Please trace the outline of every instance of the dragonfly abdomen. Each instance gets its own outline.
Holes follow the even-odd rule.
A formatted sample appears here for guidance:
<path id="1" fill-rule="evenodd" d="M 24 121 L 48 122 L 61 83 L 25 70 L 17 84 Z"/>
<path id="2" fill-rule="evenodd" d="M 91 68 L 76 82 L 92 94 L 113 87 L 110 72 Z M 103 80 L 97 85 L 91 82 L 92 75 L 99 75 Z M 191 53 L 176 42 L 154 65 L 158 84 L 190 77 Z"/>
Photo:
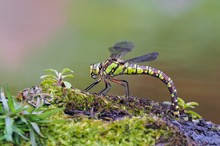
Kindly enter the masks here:
<path id="1" fill-rule="evenodd" d="M 177 115 L 179 114 L 178 110 L 179 106 L 178 108 L 177 92 L 176 88 L 173 82 L 170 77 L 166 75 L 166 74 L 159 70 L 158 69 L 147 66 L 142 66 L 135 64 L 131 64 L 124 70 L 124 74 L 130 75 L 139 74 L 145 74 L 158 78 L 164 83 L 166 84 L 171 95 L 172 105 L 172 110 L 174 110 L 174 114 Z"/>

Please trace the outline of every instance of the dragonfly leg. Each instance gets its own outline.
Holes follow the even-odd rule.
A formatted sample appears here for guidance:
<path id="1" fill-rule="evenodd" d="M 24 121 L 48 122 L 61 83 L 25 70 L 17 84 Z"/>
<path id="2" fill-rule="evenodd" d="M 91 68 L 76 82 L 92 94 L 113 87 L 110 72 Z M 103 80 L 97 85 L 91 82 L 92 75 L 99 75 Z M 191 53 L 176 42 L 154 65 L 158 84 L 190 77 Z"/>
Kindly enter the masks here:
<path id="1" fill-rule="evenodd" d="M 105 88 L 101 91 L 100 92 L 99 94 L 106 95 L 110 89 L 111 88 L 111 84 L 105 79 L 104 80 L 105 84 Z"/>
<path id="2" fill-rule="evenodd" d="M 90 85 L 85 89 L 86 93 L 88 91 L 100 82 L 102 78 L 99 79 Z"/>
<path id="3" fill-rule="evenodd" d="M 113 82 L 123 86 L 124 88 L 125 86 L 126 97 L 130 97 L 128 96 L 130 95 L 128 82 L 125 80 L 120 80 L 112 78 L 110 80 Z"/>

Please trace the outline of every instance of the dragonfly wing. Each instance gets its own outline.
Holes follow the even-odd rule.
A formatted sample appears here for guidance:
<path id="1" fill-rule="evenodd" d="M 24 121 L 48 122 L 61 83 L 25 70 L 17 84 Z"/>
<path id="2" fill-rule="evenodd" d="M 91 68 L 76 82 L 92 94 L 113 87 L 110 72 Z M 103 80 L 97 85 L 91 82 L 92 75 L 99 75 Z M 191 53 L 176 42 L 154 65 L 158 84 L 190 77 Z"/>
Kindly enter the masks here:
<path id="1" fill-rule="evenodd" d="M 155 52 L 151 52 L 153 53 L 146 54 L 142 56 L 136 57 L 125 61 L 125 62 L 132 63 L 137 63 L 151 61 L 157 59 L 157 58 L 159 54 L 160 53 Z"/>
<path id="2" fill-rule="evenodd" d="M 119 42 L 114 45 L 114 46 L 109 48 L 109 50 L 111 53 L 110 57 L 113 59 L 120 59 L 125 56 L 128 52 L 132 51 L 134 47 L 134 44 L 132 42 L 122 41 L 124 42 Z"/>

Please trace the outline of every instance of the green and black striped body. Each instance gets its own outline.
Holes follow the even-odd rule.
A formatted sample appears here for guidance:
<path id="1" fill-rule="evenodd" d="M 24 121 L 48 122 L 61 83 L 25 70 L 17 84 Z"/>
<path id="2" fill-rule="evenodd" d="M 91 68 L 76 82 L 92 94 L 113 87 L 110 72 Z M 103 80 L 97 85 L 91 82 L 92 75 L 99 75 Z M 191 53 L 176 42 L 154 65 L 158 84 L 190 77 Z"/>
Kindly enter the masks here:
<path id="1" fill-rule="evenodd" d="M 177 113 L 173 113 L 176 115 L 179 113 L 178 110 L 179 109 L 178 104 L 177 95 L 177 91 L 171 78 L 161 71 L 155 68 L 153 68 L 149 66 L 141 66 L 143 65 L 125 63 L 112 60 L 108 60 L 104 63 L 103 68 L 103 74 L 106 76 L 110 76 L 112 77 L 120 75 L 142 75 L 144 74 L 152 76 L 158 78 L 164 83 L 166 84 L 168 88 L 171 95 L 172 106 L 172 110 Z"/>
<path id="2" fill-rule="evenodd" d="M 122 75 L 139 75 L 143 74 L 150 75 L 159 79 L 166 84 L 170 92 L 171 96 L 172 106 L 171 104 L 171 109 L 173 112 L 173 114 L 179 116 L 179 110 L 177 96 L 177 92 L 173 82 L 170 77 L 169 77 L 164 73 L 158 69 L 147 66 L 144 66 L 138 65 L 138 63 L 151 61 L 157 59 L 158 54 L 160 53 L 154 52 L 150 53 L 140 56 L 126 60 L 125 61 L 121 60 L 127 53 L 133 50 L 134 46 L 134 44 L 130 42 L 124 41 L 123 42 L 119 42 L 114 45 L 114 46 L 109 48 L 110 53 L 110 58 L 104 62 L 102 63 L 98 63 L 90 65 L 90 74 L 93 79 L 98 79 L 87 87 L 84 91 L 88 91 L 96 85 L 102 80 L 103 80 L 105 84 L 105 88 L 99 92 L 99 94 L 106 95 L 110 89 L 111 87 L 111 82 L 113 82 L 122 85 L 125 89 L 126 98 L 127 97 L 129 97 L 129 85 L 127 81 L 125 80 L 121 80 L 114 78 L 115 76 Z"/>

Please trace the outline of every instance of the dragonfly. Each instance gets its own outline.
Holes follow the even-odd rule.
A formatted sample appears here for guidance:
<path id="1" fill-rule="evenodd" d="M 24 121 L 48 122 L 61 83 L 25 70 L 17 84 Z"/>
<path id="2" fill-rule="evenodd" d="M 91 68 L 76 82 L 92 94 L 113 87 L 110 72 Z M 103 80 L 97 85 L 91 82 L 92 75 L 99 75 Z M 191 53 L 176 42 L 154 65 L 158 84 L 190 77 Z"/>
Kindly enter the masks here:
<path id="1" fill-rule="evenodd" d="M 125 89 L 125 93 L 126 97 L 129 97 L 130 93 L 129 92 L 129 85 L 127 81 L 125 80 L 116 79 L 115 77 L 121 75 L 149 75 L 155 77 L 159 79 L 164 83 L 166 84 L 171 96 L 171 111 L 172 109 L 174 115 L 178 116 L 179 115 L 179 111 L 177 91 L 171 78 L 165 74 L 165 73 L 158 69 L 148 66 L 139 65 L 138 63 L 146 62 L 156 60 L 159 54 L 160 53 L 154 52 L 150 53 L 124 61 L 122 59 L 127 53 L 131 52 L 134 48 L 134 44 L 131 42 L 126 41 L 122 41 L 122 42 L 115 43 L 114 46 L 109 48 L 110 53 L 110 58 L 105 61 L 101 63 L 91 64 L 90 67 L 90 77 L 97 80 L 94 82 L 85 89 L 86 93 L 88 91 L 103 80 L 105 84 L 105 88 L 98 93 L 101 95 L 106 95 L 111 88 L 112 87 L 111 82 L 116 83 L 124 87 Z"/>

